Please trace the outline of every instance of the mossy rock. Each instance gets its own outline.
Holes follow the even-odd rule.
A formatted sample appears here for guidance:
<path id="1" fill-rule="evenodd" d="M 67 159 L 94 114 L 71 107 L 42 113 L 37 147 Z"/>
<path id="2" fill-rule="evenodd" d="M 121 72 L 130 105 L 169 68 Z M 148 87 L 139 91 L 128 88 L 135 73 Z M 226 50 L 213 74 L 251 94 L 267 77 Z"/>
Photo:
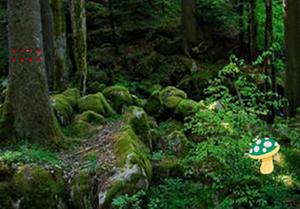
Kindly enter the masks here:
<path id="1" fill-rule="evenodd" d="M 164 103 L 167 108 L 171 109 L 175 109 L 178 104 L 183 100 L 183 98 L 176 96 L 171 96 L 166 98 Z"/>
<path id="2" fill-rule="evenodd" d="M 106 86 L 106 85 L 102 83 L 97 82 L 99 81 L 95 81 L 91 83 L 90 83 L 87 88 L 87 92 L 90 94 L 97 93 L 103 91 L 104 88 L 105 90 Z"/>
<path id="3" fill-rule="evenodd" d="M 64 182 L 62 176 L 56 171 L 48 171 L 41 167 L 37 166 L 33 166 L 25 165 L 18 169 L 18 170 L 14 176 L 13 179 L 14 198 L 18 198 L 20 201 L 20 208 L 25 209 L 46 209 L 56 209 L 57 205 L 59 204 L 60 200 L 63 196 L 64 186 Z"/>
<path id="4" fill-rule="evenodd" d="M 9 182 L 0 182 L 0 208 L 3 209 L 11 209 L 13 204 L 12 194 L 10 193 L 12 193 L 11 188 L 11 184 L 10 186 Z"/>
<path id="5" fill-rule="evenodd" d="M 195 113 L 199 110 L 200 106 L 200 104 L 193 100 L 189 99 L 185 99 L 181 101 L 180 101 L 176 107 L 175 113 L 180 116 L 184 118 L 185 117 L 189 116 Z"/>
<path id="6" fill-rule="evenodd" d="M 105 116 L 111 116 L 115 114 L 114 111 L 109 104 L 103 94 L 99 92 L 100 93 L 94 94 L 90 94 L 83 97 L 79 99 L 78 103 L 79 109 L 81 113 L 86 111 L 90 110 Z"/>
<path id="7" fill-rule="evenodd" d="M 153 177 L 155 182 L 158 182 L 166 178 L 174 177 L 178 178 L 179 177 L 184 177 L 184 168 L 183 168 L 179 158 L 172 156 L 165 156 L 158 162 L 154 162 L 153 169 Z"/>
<path id="8" fill-rule="evenodd" d="M 136 96 L 137 95 L 132 95 L 132 101 L 133 105 L 141 107 L 145 107 L 143 106 L 145 105 L 146 101 L 145 99 L 142 99 Z"/>
<path id="9" fill-rule="evenodd" d="M 141 189 L 147 189 L 149 186 L 150 180 L 152 176 L 152 165 L 149 159 L 150 157 L 149 150 L 142 142 L 138 137 L 130 126 L 131 125 L 125 125 L 120 132 L 113 134 L 114 146 L 114 151 L 117 158 L 117 164 L 119 172 L 110 178 L 110 187 L 104 192 L 98 193 L 99 201 L 99 207 L 104 209 L 109 208 L 113 199 L 120 195 L 127 193 L 133 194 L 134 193 Z"/>
<path id="10" fill-rule="evenodd" d="M 187 98 L 187 94 L 184 91 L 172 86 L 169 86 L 160 91 L 160 97 L 163 103 L 165 103 L 167 98 L 171 97 L 172 96 L 177 97 L 181 97 L 179 98 L 185 99 Z"/>
<path id="11" fill-rule="evenodd" d="M 68 102 L 73 108 L 76 108 L 78 101 L 80 97 L 80 91 L 76 88 L 67 88 L 69 89 L 65 90 L 62 94 Z"/>
<path id="12" fill-rule="evenodd" d="M 77 120 L 81 120 L 85 122 L 89 123 L 93 125 L 101 125 L 105 123 L 105 118 L 101 115 L 95 112 L 89 110 L 87 111 L 86 111 L 76 117 Z"/>
<path id="13" fill-rule="evenodd" d="M 171 153 L 174 154 L 179 157 L 185 155 L 187 152 L 190 145 L 190 143 L 184 133 L 181 131 L 176 130 L 168 135 L 164 140 L 165 140 L 165 149 L 166 151 Z"/>
<path id="14" fill-rule="evenodd" d="M 93 191 L 92 178 L 87 170 L 81 170 L 74 176 L 71 183 L 70 194 L 70 198 L 74 209 L 87 209 L 92 208 L 93 204 L 93 197 L 92 193 Z"/>
<path id="15" fill-rule="evenodd" d="M 51 97 L 51 105 L 54 111 L 54 113 L 60 125 L 64 126 L 69 125 L 72 121 L 74 117 L 74 111 L 67 98 L 63 94 L 59 94 Z"/>
<path id="16" fill-rule="evenodd" d="M 128 106 L 132 104 L 132 97 L 128 89 L 122 86 L 112 86 L 105 88 L 103 91 L 104 96 L 110 101 L 110 103 L 115 110 L 119 113 L 121 113 L 123 109 L 124 106 Z"/>
<path id="17" fill-rule="evenodd" d="M 152 130 L 154 131 L 153 136 L 155 136 L 152 141 L 153 141 L 153 147 L 156 149 L 166 149 L 166 140 L 168 136 L 172 133 L 176 131 L 182 132 L 183 130 L 183 123 L 175 119 L 172 119 L 172 118 L 168 120 L 160 123 L 158 127 L 159 128 Z"/>
<path id="18" fill-rule="evenodd" d="M 143 108 L 135 106 L 130 106 L 126 111 L 124 116 L 127 123 L 131 126 L 134 131 L 142 140 L 147 146 L 151 147 L 150 135 L 150 126 L 147 113 L 143 110 Z"/>
<path id="19" fill-rule="evenodd" d="M 155 117 L 156 117 L 160 116 L 164 109 L 163 104 L 160 98 L 159 91 L 157 90 L 152 93 L 152 94 L 148 99 L 145 105 L 145 109 L 147 113 Z"/>
<path id="20" fill-rule="evenodd" d="M 80 119 L 81 118 L 76 118 L 70 128 L 70 135 L 75 137 L 82 138 L 86 138 L 90 136 L 96 132 L 98 130 L 97 127 L 94 126 L 88 122 L 85 121 Z"/>

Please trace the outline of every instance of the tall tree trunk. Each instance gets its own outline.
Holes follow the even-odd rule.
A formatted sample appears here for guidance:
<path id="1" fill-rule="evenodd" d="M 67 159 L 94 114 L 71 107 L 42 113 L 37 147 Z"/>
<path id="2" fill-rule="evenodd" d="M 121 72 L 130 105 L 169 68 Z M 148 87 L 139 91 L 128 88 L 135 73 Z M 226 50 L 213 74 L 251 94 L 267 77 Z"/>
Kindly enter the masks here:
<path id="1" fill-rule="evenodd" d="M 82 94 L 84 95 L 86 91 L 87 69 L 87 50 L 86 25 L 85 4 L 85 0 L 71 0 L 71 10 L 72 26 L 74 42 L 75 64 L 78 83 L 80 84 L 82 90 Z"/>
<path id="2" fill-rule="evenodd" d="M 68 61 L 67 50 L 66 19 L 65 12 L 64 1 L 60 0 L 52 0 L 51 2 L 51 6 L 53 13 L 53 18 L 54 18 L 53 22 L 54 32 L 54 57 L 55 61 L 54 70 L 54 89 L 57 90 L 61 90 L 64 88 L 64 84 L 67 79 L 66 80 L 67 74 L 67 59 Z"/>
<path id="3" fill-rule="evenodd" d="M 53 15 L 52 10 L 50 6 L 49 0 L 40 0 L 41 10 L 42 25 L 43 35 L 43 41 L 44 49 L 45 63 L 48 82 L 48 85 L 51 91 L 53 89 L 54 75 L 54 49 L 53 28 Z"/>
<path id="4" fill-rule="evenodd" d="M 255 15 L 256 5 L 256 0 L 249 0 L 248 3 L 248 25 L 248 34 L 249 52 L 249 57 L 251 62 L 255 61 L 257 56 L 257 20 Z"/>
<path id="5" fill-rule="evenodd" d="M 270 50 L 271 47 L 273 43 L 273 0 L 265 0 L 265 12 L 266 16 L 265 23 L 265 31 L 264 46 L 264 50 L 266 51 Z M 271 83 L 269 83 L 268 79 L 266 80 L 265 87 L 266 92 L 271 91 L 271 92 L 276 93 L 276 76 L 275 69 L 273 65 L 273 55 L 269 55 L 265 58 L 264 62 L 264 66 L 265 74 L 269 77 L 271 78 Z M 270 112 L 267 119 L 269 123 L 273 123 L 274 121 L 275 114 L 275 110 L 273 106 L 272 105 Z"/>
<path id="6" fill-rule="evenodd" d="M 16 58 L 18 60 L 11 61 L 9 65 L 9 80 L 7 97 L 2 116 L 1 125 L 5 127 L 2 131 L 1 137 L 7 137 L 19 139 L 27 139 L 39 143 L 52 145 L 60 143 L 60 133 L 52 111 L 50 107 L 43 50 L 43 43 L 40 5 L 39 0 L 8 0 L 9 22 L 8 26 L 9 36 L 9 49 L 25 49 L 25 52 L 19 55 L 11 54 L 11 59 Z M 37 49 L 41 49 L 41 54 L 39 57 L 36 52 Z M 26 50 L 31 48 L 35 50 L 27 54 Z M 37 60 L 40 56 L 41 60 Z M 33 60 L 29 61 L 31 57 Z"/>
<path id="7" fill-rule="evenodd" d="M 239 29 L 240 27 L 239 36 L 240 48 L 240 52 L 241 54 L 244 50 L 244 37 L 245 39 L 244 30 L 244 0 L 239 0 L 238 2 L 238 6 L 237 10 L 238 8 L 239 18 Z"/>
<path id="8" fill-rule="evenodd" d="M 182 25 L 183 43 L 183 47 L 184 53 L 188 56 L 190 56 L 190 51 L 193 46 L 193 45 L 197 43 L 197 39 L 198 33 L 197 35 L 198 26 L 196 16 L 195 17 L 196 11 L 196 5 L 195 0 L 182 0 Z"/>
<path id="9" fill-rule="evenodd" d="M 297 107 L 300 107 L 300 91 L 299 93 L 300 85 L 300 27 L 300 1 L 296 0 L 285 0 L 285 33 L 286 55 L 287 55 L 286 62 L 287 66 L 286 73 L 286 88 L 285 92 L 287 97 L 289 101 L 289 112 L 290 116 L 295 115 Z"/>

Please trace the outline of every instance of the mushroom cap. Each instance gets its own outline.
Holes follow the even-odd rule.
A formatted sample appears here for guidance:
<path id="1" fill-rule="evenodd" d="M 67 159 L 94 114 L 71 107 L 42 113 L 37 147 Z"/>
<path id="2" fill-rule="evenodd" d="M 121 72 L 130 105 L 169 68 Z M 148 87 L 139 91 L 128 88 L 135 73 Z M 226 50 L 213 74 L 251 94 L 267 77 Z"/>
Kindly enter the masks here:
<path id="1" fill-rule="evenodd" d="M 250 150 L 249 151 L 249 157 L 253 158 L 254 159 L 262 159 L 270 157 L 274 155 L 279 151 L 280 147 L 280 146 L 273 138 L 265 137 L 255 141 L 251 146 Z"/>

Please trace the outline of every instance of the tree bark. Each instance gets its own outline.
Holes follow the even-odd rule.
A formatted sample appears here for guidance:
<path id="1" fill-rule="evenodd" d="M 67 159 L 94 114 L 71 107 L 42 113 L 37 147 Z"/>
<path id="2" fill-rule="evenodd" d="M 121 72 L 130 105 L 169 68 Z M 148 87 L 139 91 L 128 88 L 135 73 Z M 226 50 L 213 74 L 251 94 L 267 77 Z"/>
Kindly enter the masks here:
<path id="1" fill-rule="evenodd" d="M 49 99 L 43 51 L 43 43 L 40 5 L 39 0 L 8 0 L 9 22 L 8 26 L 9 36 L 9 49 L 25 49 L 24 53 L 19 53 L 19 55 L 11 54 L 10 59 L 17 58 L 16 62 L 10 62 L 9 67 L 9 80 L 7 97 L 3 111 L 1 122 L 1 138 L 7 137 L 17 139 L 28 140 L 42 144 L 55 145 L 59 144 L 60 140 L 60 132 L 49 104 Z M 31 54 L 25 50 L 30 48 L 35 49 Z M 36 49 L 41 49 L 41 55 L 37 56 Z M 22 57 L 25 59 L 23 63 L 19 58 Z M 32 63 L 26 60 L 33 58 Z M 40 61 L 36 60 L 40 57 Z"/>
<path id="2" fill-rule="evenodd" d="M 287 66 L 286 73 L 286 88 L 285 92 L 287 97 L 289 101 L 289 112 L 290 116 L 294 116 L 298 107 L 300 107 L 300 91 L 299 93 L 300 85 L 300 27 L 300 1 L 296 0 L 284 0 L 285 14 L 285 33 L 286 55 L 287 55 L 286 62 Z"/>
<path id="3" fill-rule="evenodd" d="M 197 43 L 198 33 L 197 34 L 198 26 L 196 16 L 196 5 L 195 0 L 182 0 L 182 25 L 183 43 L 183 47 L 184 53 L 188 56 L 190 56 L 190 51 L 193 46 Z"/>
<path id="4" fill-rule="evenodd" d="M 67 60 L 68 60 L 67 51 L 66 19 L 65 12 L 64 1 L 60 0 L 52 0 L 51 3 L 51 7 L 53 12 L 53 16 L 54 40 L 54 57 L 55 61 L 54 70 L 54 89 L 57 90 L 61 90 L 63 89 L 65 85 L 64 84 L 67 79 L 67 67 L 68 69 Z"/>
<path id="5" fill-rule="evenodd" d="M 53 27 L 53 15 L 52 10 L 50 6 L 49 0 L 40 0 L 41 10 L 42 25 L 43 35 L 43 41 L 44 49 L 45 63 L 48 82 L 49 89 L 53 91 L 54 73 L 54 43 L 53 34 L 54 36 Z"/>
<path id="6" fill-rule="evenodd" d="M 248 34 L 249 52 L 249 57 L 251 62 L 255 61 L 257 56 L 257 21 L 255 16 L 256 4 L 256 0 L 249 0 L 248 3 Z"/>
<path id="7" fill-rule="evenodd" d="M 240 52 L 241 54 L 244 50 L 244 40 L 245 36 L 244 31 L 244 0 L 239 0 L 238 4 L 238 8 L 236 9 L 238 9 L 239 19 L 239 36 L 240 48 Z"/>
<path id="8" fill-rule="evenodd" d="M 273 43 L 273 0 L 265 0 L 265 12 L 266 16 L 265 23 L 265 27 L 264 50 L 266 51 L 270 50 L 271 47 Z M 271 78 L 271 84 L 269 83 L 267 78 L 265 84 L 265 88 L 266 92 L 270 91 L 274 93 L 276 93 L 276 74 L 275 69 L 273 65 L 273 55 L 269 55 L 265 58 L 264 62 L 264 66 L 265 74 L 269 77 Z M 274 122 L 275 114 L 275 109 L 272 105 L 272 107 L 270 107 L 270 112 L 267 118 L 267 120 L 270 124 Z"/>
<path id="9" fill-rule="evenodd" d="M 77 79 L 78 83 L 79 83 L 82 90 L 82 94 L 84 95 L 86 91 L 87 69 L 87 50 L 86 25 L 85 4 L 85 0 L 71 0 L 71 6 L 70 4 L 71 12 L 72 25 L 74 44 L 74 53 L 76 69 Z"/>

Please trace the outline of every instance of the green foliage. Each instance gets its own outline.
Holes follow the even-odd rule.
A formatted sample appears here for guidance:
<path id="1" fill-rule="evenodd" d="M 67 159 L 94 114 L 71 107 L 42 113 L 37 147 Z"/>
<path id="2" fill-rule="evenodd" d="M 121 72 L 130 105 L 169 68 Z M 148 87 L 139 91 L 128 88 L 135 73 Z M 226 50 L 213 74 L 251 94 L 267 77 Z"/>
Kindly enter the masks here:
<path id="1" fill-rule="evenodd" d="M 221 100 L 224 102 L 225 106 L 229 106 L 232 111 L 236 109 L 241 109 L 235 107 L 239 106 L 248 113 L 260 116 L 266 116 L 269 112 L 270 108 L 273 107 L 276 109 L 282 108 L 285 103 L 285 101 L 276 94 L 270 91 L 266 92 L 262 89 L 257 86 L 260 84 L 264 84 L 266 80 L 270 85 L 270 78 L 263 74 L 252 72 L 248 72 L 243 60 L 238 60 L 235 56 L 231 56 L 230 63 L 223 68 L 219 73 L 218 77 L 214 79 L 209 87 L 206 92 L 212 101 Z M 255 64 L 262 62 L 259 57 Z M 265 55 L 261 56 L 265 58 Z"/>
<path id="2" fill-rule="evenodd" d="M 34 163 L 41 164 L 45 164 L 58 166 L 62 164 L 56 155 L 56 154 L 39 146 L 39 145 L 32 144 L 34 145 L 23 144 L 10 147 L 6 149 L 0 150 L 0 160 L 2 160 L 8 164 L 15 164 L 13 163 L 22 164 Z"/>
<path id="3" fill-rule="evenodd" d="M 139 191 L 135 194 L 131 196 L 130 196 L 127 194 L 124 195 L 117 198 L 113 200 L 112 205 L 116 207 L 118 209 L 142 209 L 142 204 L 141 206 L 142 200 L 141 198 L 145 196 L 146 193 L 142 190 L 140 191 Z"/>
<path id="4" fill-rule="evenodd" d="M 239 30 L 238 22 L 239 18 L 237 13 L 233 8 L 233 7 L 228 0 L 209 0 L 211 1 L 203 0 L 196 0 L 197 8 L 197 15 L 199 20 L 202 24 L 217 25 L 219 26 L 217 30 L 218 30 L 224 34 L 231 35 L 231 36 L 239 34 L 238 33 L 238 28 Z"/>
<path id="5" fill-rule="evenodd" d="M 165 179 L 163 183 L 155 187 L 150 188 L 148 193 L 149 197 L 148 209 L 172 209 L 176 208 L 176 209 L 199 208 L 208 208 L 209 203 L 208 202 L 209 194 L 199 183 L 184 181 L 181 179 Z"/>

